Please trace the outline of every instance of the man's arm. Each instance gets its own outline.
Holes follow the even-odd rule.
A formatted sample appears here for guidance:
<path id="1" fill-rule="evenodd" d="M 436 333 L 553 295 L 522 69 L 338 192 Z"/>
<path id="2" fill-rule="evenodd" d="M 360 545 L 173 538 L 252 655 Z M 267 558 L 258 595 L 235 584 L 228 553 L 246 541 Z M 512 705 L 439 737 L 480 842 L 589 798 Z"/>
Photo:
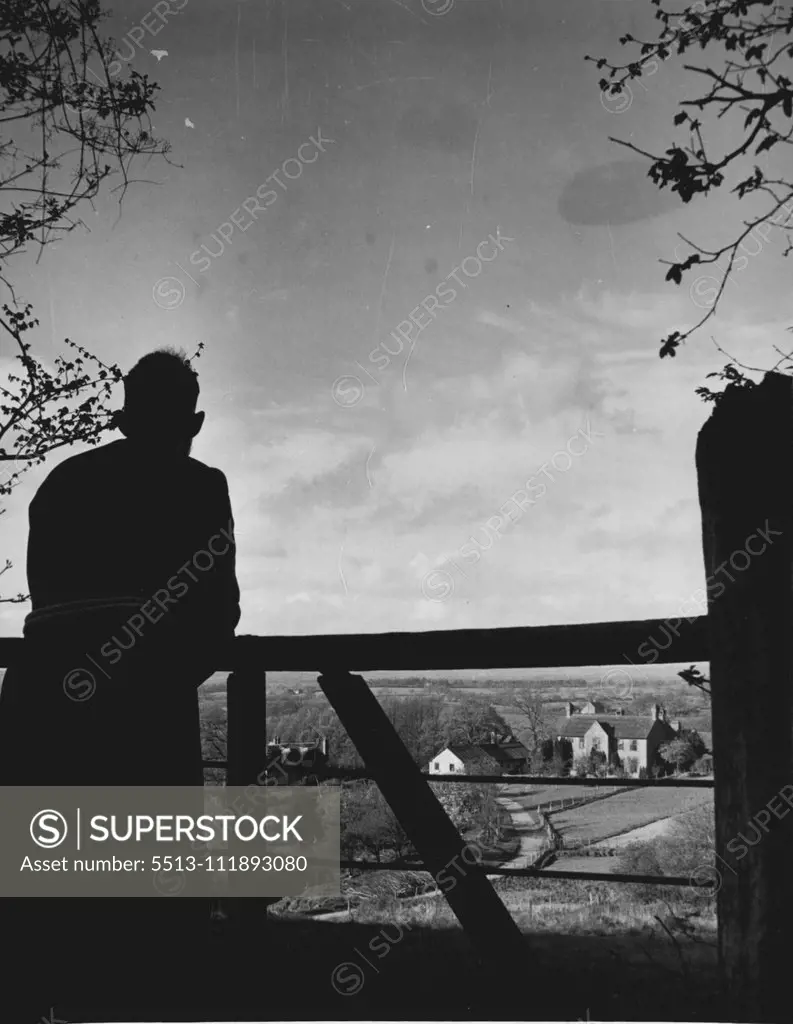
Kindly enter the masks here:
<path id="1" fill-rule="evenodd" d="M 236 576 L 236 545 L 234 535 L 234 523 L 227 482 L 224 473 L 215 469 L 210 480 L 204 506 L 205 513 L 201 518 L 205 525 L 199 540 L 199 548 L 211 555 L 212 561 L 207 571 L 198 573 L 198 583 L 185 595 L 185 604 L 190 606 L 193 593 L 196 597 L 185 625 L 190 631 L 184 655 L 188 663 L 195 665 L 199 685 L 220 667 L 220 661 L 232 640 L 241 615 L 239 587 Z"/>
<path id="2" fill-rule="evenodd" d="M 234 537 L 234 523 L 227 481 L 224 474 L 218 470 L 219 482 L 219 520 L 223 525 L 218 528 L 219 538 L 214 533 L 212 542 L 217 559 L 218 578 L 216 582 L 217 598 L 220 609 L 221 628 L 225 639 L 231 639 L 241 616 L 240 599 L 240 591 L 236 575 L 236 545 Z"/>
<path id="3" fill-rule="evenodd" d="M 56 581 L 63 580 L 66 549 L 63 538 L 63 526 L 69 515 L 69 503 L 60 502 L 60 490 L 51 473 L 39 487 L 30 504 L 28 513 L 29 525 L 27 552 L 27 582 L 33 610 L 56 603 L 64 599 L 64 595 L 58 592 Z"/>

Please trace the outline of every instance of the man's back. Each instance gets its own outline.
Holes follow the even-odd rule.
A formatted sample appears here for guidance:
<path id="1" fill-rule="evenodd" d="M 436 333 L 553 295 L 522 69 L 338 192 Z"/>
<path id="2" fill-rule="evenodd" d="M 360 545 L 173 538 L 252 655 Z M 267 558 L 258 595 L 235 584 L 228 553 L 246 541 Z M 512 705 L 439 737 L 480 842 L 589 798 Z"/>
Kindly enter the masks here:
<path id="1" fill-rule="evenodd" d="M 28 556 L 28 581 L 34 610 L 74 600 L 134 596 L 149 599 L 172 580 L 170 604 L 164 594 L 160 602 L 172 612 L 177 600 L 187 609 L 215 599 L 223 621 L 214 623 L 216 629 L 233 630 L 239 618 L 239 596 L 234 575 L 233 522 L 225 476 L 219 471 L 186 456 L 154 456 L 145 448 L 125 439 L 74 456 L 52 470 L 31 502 Z"/>
<path id="2" fill-rule="evenodd" d="M 0 695 L 0 772 L 9 783 L 156 784 L 200 784 L 202 776 L 196 687 L 218 667 L 216 657 L 231 638 L 240 616 L 231 508 L 224 474 L 186 456 L 152 456 L 132 441 L 119 441 L 75 456 L 55 468 L 40 487 L 30 506 L 28 581 L 34 608 L 26 623 L 26 664 L 8 673 Z"/>

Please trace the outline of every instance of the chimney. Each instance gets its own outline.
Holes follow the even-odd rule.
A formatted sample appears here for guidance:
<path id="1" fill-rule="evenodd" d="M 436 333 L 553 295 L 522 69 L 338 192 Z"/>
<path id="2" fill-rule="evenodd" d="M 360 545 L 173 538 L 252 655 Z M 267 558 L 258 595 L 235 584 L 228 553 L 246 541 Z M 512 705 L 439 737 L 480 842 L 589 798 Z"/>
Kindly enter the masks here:
<path id="1" fill-rule="evenodd" d="M 496 735 L 495 731 L 491 731 L 490 734 L 490 741 L 491 745 L 496 745 Z"/>
<path id="2" fill-rule="evenodd" d="M 681 720 L 677 718 L 672 724 L 674 729 L 678 734 L 682 732 L 682 728 L 683 728 Z"/>
<path id="3" fill-rule="evenodd" d="M 571 702 L 567 702 L 566 707 L 566 717 L 568 718 L 572 716 L 574 712 L 574 706 Z"/>
<path id="4" fill-rule="evenodd" d="M 661 710 L 660 705 L 654 703 L 651 707 L 651 719 L 654 721 L 660 718 L 660 711 Z"/>

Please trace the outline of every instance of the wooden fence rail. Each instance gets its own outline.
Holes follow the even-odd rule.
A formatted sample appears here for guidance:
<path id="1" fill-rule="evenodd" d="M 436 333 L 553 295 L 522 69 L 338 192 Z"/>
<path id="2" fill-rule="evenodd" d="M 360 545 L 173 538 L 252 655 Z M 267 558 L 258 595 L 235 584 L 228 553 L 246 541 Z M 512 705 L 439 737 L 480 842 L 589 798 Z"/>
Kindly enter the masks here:
<path id="1" fill-rule="evenodd" d="M 560 625 L 416 632 L 299 636 L 237 636 L 215 670 L 252 673 L 271 672 L 348 672 L 453 670 L 474 669 L 524 669 L 594 666 L 621 666 L 629 673 L 631 664 L 643 665 L 639 648 L 652 637 L 664 636 L 663 627 L 671 621 L 677 623 L 677 635 L 666 649 L 654 651 L 654 663 L 697 663 L 710 659 L 706 615 L 680 621 L 676 618 Z M 22 638 L 0 638 L 0 666 L 7 666 L 20 658 Z"/>

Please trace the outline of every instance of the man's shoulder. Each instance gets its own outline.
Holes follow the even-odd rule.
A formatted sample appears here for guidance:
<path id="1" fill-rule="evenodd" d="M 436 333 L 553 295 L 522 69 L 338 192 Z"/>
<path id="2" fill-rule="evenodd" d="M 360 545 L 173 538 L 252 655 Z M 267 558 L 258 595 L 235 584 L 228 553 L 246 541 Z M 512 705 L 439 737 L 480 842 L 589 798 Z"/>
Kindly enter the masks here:
<path id="1" fill-rule="evenodd" d="M 208 484 L 227 489 L 227 482 L 225 474 L 218 468 L 210 466 L 203 462 L 192 457 L 189 457 L 185 460 L 187 465 L 186 470 L 195 480 L 204 481 Z"/>
<path id="2" fill-rule="evenodd" d="M 90 448 L 84 451 L 68 457 L 52 468 L 45 478 L 42 486 L 68 482 L 77 476 L 88 475 L 116 462 L 119 452 L 120 441 L 115 441 L 107 444 Z"/>
<path id="3" fill-rule="evenodd" d="M 81 478 L 105 479 L 115 471 L 124 474 L 134 470 L 136 460 L 141 461 L 139 456 L 121 439 L 93 447 L 65 459 L 51 470 L 41 486 L 47 490 L 65 486 L 73 486 Z M 186 484 L 219 490 L 228 490 L 226 476 L 221 470 L 189 456 L 168 465 L 168 473 L 181 477 Z M 144 466 L 150 472 L 153 468 L 152 463 L 143 459 Z"/>

